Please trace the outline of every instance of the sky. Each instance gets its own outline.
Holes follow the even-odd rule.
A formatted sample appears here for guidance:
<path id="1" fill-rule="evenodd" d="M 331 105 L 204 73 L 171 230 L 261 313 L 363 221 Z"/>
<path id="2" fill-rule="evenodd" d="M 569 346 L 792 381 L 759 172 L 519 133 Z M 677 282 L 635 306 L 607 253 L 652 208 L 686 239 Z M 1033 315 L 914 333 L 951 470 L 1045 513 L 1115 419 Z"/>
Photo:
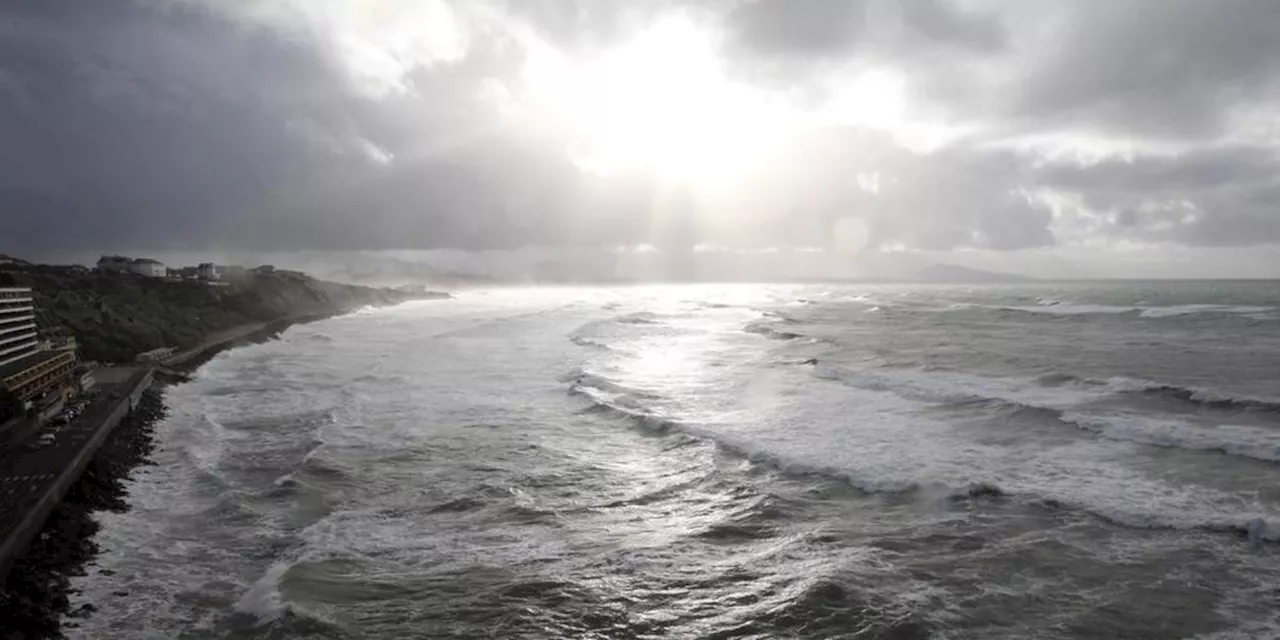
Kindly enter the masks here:
<path id="1" fill-rule="evenodd" d="M 1280 277 L 1280 37 L 1280 3 L 1269 0 L 1037 0 L 19 0 L 6 1 L 0 28 L 0 251 L 21 256 L 137 249 L 150 251 L 353 252 L 530 264 L 580 255 L 658 255 L 674 260 L 763 265 L 793 275 L 854 275 L 870 256 L 906 256 L 1051 277 Z"/>

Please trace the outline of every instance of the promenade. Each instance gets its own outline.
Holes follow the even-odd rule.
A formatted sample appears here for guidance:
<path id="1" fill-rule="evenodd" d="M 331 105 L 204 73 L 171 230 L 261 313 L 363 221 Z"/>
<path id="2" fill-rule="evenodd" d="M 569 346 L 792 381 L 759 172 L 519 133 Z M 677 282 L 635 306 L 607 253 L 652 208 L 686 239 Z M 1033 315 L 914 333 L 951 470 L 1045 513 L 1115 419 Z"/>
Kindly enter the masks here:
<path id="1" fill-rule="evenodd" d="M 20 556 L 69 488 L 73 485 L 116 424 L 126 415 L 152 380 L 152 369 L 136 368 L 124 372 L 124 380 L 100 384 L 98 393 L 81 414 L 64 426 L 47 425 L 30 432 L 0 453 L 0 581 L 4 578 L 14 559 Z M 52 442 L 40 442 L 46 434 L 54 436 Z"/>

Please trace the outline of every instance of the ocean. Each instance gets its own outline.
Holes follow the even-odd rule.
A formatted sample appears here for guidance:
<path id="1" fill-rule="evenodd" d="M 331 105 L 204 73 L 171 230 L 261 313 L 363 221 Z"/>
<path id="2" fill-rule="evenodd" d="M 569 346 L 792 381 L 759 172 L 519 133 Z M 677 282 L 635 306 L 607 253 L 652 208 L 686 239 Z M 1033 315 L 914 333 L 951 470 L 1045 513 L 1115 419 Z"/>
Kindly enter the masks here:
<path id="1" fill-rule="evenodd" d="M 73 583 L 72 607 L 91 603 L 97 610 L 65 631 L 71 638 L 1160 638 L 1280 638 L 1280 282 L 1122 282 L 972 286 L 880 285 L 698 285 L 615 288 L 513 288 L 463 292 L 455 300 L 412 303 L 292 327 L 280 339 L 224 352 L 164 394 L 169 415 L 155 426 L 154 464 L 136 469 L 126 483 L 128 512 L 98 512 L 100 554 Z"/>

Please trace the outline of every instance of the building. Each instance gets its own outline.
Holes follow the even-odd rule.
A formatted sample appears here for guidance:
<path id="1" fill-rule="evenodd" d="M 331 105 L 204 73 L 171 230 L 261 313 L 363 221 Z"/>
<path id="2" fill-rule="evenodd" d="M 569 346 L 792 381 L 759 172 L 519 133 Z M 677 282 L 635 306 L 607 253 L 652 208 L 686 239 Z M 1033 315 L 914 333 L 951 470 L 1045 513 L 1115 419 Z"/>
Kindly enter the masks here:
<path id="1" fill-rule="evenodd" d="M 260 275 L 264 275 L 273 274 L 275 271 L 275 267 L 272 265 L 261 265 L 253 269 L 254 273 Z"/>
<path id="2" fill-rule="evenodd" d="M 34 315 L 34 298 L 30 288 L 0 288 L 0 367 L 31 355 L 40 349 Z"/>
<path id="3" fill-rule="evenodd" d="M 212 263 L 200 263 L 197 268 L 197 275 L 200 279 L 208 281 L 216 281 L 220 279 L 220 275 L 217 266 Z"/>
<path id="4" fill-rule="evenodd" d="M 152 259 L 144 258 L 140 258 L 131 261 L 129 265 L 129 271 L 141 275 L 150 277 L 165 278 L 168 274 L 168 269 L 160 262 Z"/>
<path id="5" fill-rule="evenodd" d="M 107 256 L 105 255 L 100 257 L 97 266 L 98 270 L 104 273 L 122 273 L 130 271 L 133 260 L 124 256 Z"/>
<path id="6" fill-rule="evenodd" d="M 0 390 L 15 398 L 25 406 L 47 406 L 58 397 L 64 397 L 73 389 L 72 374 L 76 359 L 74 341 L 57 343 L 53 349 L 41 348 L 34 319 L 34 298 L 30 288 L 0 288 Z"/>
<path id="7" fill-rule="evenodd" d="M 0 366 L 0 389 L 10 394 L 23 403 L 28 404 L 55 395 L 65 396 L 73 387 L 72 373 L 75 366 L 76 354 L 72 351 L 46 351 L 40 350 L 19 360 L 9 362 Z"/>

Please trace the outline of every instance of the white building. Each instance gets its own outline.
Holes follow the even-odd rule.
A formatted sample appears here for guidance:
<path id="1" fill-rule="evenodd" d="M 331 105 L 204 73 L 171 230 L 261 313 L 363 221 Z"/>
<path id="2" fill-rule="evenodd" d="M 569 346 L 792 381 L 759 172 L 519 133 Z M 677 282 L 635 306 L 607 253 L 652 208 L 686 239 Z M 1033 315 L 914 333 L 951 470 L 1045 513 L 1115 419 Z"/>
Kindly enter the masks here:
<path id="1" fill-rule="evenodd" d="M 0 288 L 0 366 L 8 364 L 36 354 L 40 350 L 34 315 L 34 300 L 31 288 Z"/>
<path id="2" fill-rule="evenodd" d="M 165 278 L 168 272 L 166 267 L 158 261 L 151 259 L 141 258 L 130 261 L 129 270 L 137 274 L 150 277 Z"/>
<path id="3" fill-rule="evenodd" d="M 219 280 L 220 276 L 218 269 L 213 263 L 200 263 L 197 268 L 197 274 L 200 279 L 210 281 L 215 281 Z"/>

